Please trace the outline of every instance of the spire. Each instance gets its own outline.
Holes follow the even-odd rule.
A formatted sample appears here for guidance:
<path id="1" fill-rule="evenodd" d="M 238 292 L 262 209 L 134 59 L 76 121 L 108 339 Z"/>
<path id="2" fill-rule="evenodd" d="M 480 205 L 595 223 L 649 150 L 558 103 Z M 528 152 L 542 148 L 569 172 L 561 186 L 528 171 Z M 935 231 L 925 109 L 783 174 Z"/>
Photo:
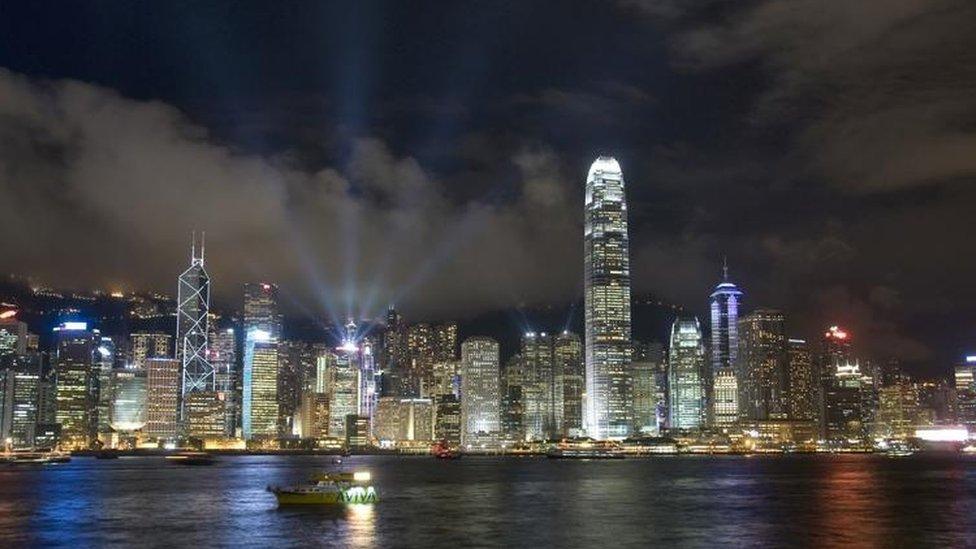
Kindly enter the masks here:
<path id="1" fill-rule="evenodd" d="M 203 264 L 205 252 L 205 231 L 201 231 L 201 247 L 200 258 L 200 263 Z"/>
<path id="2" fill-rule="evenodd" d="M 195 252 L 195 230 L 191 232 L 191 265 L 196 258 L 195 253 Z"/>
<path id="3" fill-rule="evenodd" d="M 723 280 L 727 282 L 728 280 L 728 271 L 727 256 L 723 254 Z"/>

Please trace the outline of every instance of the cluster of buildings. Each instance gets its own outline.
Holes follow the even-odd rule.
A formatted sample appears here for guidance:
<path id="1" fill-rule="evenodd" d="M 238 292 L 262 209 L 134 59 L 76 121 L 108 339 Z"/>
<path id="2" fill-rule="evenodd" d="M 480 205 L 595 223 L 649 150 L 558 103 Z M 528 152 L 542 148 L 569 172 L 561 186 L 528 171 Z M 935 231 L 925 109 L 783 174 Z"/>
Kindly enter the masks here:
<path id="1" fill-rule="evenodd" d="M 743 309 L 744 293 L 725 274 L 708 297 L 710 315 L 705 326 L 694 316 L 677 316 L 666 342 L 639 341 L 632 335 L 629 245 L 624 177 L 616 159 L 600 156 L 587 175 L 584 209 L 584 332 L 524 332 L 517 352 L 503 361 L 498 340 L 477 335 L 460 341 L 457 322 L 408 324 L 393 307 L 382 320 L 348 321 L 332 344 L 285 338 L 276 284 L 260 282 L 244 285 L 242 314 L 226 320 L 210 311 L 210 279 L 204 266 L 203 244 L 191 246 L 190 265 L 178 278 L 175 330 L 104 334 L 86 322 L 64 321 L 55 326 L 50 346 L 44 350 L 13 308 L 0 312 L 0 433 L 8 448 L 59 447 L 66 449 L 160 447 L 194 444 L 208 448 L 388 448 L 425 453 L 434 441 L 471 450 L 496 451 L 579 437 L 652 445 L 758 450 L 870 448 L 879 441 L 907 440 L 922 428 L 960 426 L 976 431 L 976 356 L 956 368 L 954 382 L 913 382 L 892 361 L 880 362 L 858 355 L 852 333 L 834 325 L 814 340 L 793 337 L 786 313 L 770 308 Z M 149 301 L 136 300 L 127 314 L 140 319 L 159 314 Z"/>

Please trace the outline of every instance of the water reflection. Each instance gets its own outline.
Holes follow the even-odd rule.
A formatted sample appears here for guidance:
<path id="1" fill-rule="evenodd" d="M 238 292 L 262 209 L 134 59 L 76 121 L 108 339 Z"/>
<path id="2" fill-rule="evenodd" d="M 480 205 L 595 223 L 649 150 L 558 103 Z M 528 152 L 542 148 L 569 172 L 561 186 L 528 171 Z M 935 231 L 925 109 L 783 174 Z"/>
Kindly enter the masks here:
<path id="1" fill-rule="evenodd" d="M 351 504 L 346 507 L 347 514 L 346 515 L 350 525 L 349 534 L 346 540 L 348 546 L 357 548 L 360 547 L 371 547 L 375 546 L 376 534 L 375 530 L 376 528 L 375 509 L 373 504 Z"/>

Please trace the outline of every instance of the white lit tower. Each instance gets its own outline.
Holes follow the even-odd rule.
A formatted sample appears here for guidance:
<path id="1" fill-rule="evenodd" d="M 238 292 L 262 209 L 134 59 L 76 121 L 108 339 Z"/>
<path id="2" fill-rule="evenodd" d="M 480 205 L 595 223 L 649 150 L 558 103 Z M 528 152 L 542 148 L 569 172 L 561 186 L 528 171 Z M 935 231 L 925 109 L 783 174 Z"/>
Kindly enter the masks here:
<path id="1" fill-rule="evenodd" d="M 177 358 L 181 363 L 182 379 L 181 400 L 181 418 L 185 419 L 183 412 L 183 405 L 187 394 L 197 391 L 214 391 L 215 376 L 213 367 L 208 360 L 208 318 L 210 299 L 210 279 L 204 267 L 205 234 L 201 237 L 199 257 L 196 252 L 195 234 L 191 239 L 191 259 L 189 268 L 179 276 L 178 285 L 177 330 L 176 336 L 177 348 Z"/>
<path id="2" fill-rule="evenodd" d="M 585 188 L 584 269 L 586 411 L 587 434 L 597 439 L 624 438 L 630 434 L 633 422 L 632 379 L 630 374 L 631 326 L 629 243 L 624 179 L 618 162 L 612 157 L 600 156 L 590 167 Z"/>

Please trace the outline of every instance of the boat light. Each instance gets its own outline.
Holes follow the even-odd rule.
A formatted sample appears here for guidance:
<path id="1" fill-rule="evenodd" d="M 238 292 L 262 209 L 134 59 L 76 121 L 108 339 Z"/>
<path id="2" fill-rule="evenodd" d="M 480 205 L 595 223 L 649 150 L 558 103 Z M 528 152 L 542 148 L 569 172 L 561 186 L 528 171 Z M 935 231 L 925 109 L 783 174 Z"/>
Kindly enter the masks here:
<path id="1" fill-rule="evenodd" d="M 360 481 L 365 482 L 371 480 L 371 473 L 367 471 L 357 471 L 359 472 L 354 472 L 353 477 L 355 481 Z"/>

